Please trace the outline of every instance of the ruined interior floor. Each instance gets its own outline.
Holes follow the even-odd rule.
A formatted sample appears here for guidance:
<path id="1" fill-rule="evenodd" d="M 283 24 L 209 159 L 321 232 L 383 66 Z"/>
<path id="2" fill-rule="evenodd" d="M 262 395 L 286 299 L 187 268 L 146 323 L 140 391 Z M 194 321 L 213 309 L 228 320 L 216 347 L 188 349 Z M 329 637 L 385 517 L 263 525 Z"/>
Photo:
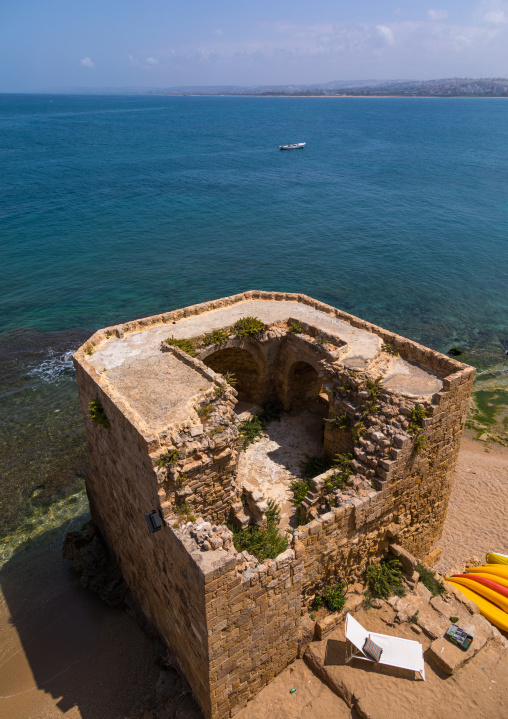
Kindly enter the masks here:
<path id="1" fill-rule="evenodd" d="M 247 482 L 264 494 L 265 500 L 272 499 L 279 505 L 281 513 L 280 529 L 284 530 L 287 526 L 296 526 L 295 508 L 291 501 L 293 494 L 291 490 L 291 483 L 302 476 L 299 467 L 305 455 L 314 456 L 323 456 L 323 418 L 326 414 L 325 408 L 317 402 L 305 409 L 282 412 L 280 420 L 268 423 L 265 429 L 265 436 L 251 444 L 246 450 L 240 453 L 238 468 L 238 483 Z M 261 407 L 245 402 L 238 402 L 235 410 L 241 421 L 260 411 Z"/>

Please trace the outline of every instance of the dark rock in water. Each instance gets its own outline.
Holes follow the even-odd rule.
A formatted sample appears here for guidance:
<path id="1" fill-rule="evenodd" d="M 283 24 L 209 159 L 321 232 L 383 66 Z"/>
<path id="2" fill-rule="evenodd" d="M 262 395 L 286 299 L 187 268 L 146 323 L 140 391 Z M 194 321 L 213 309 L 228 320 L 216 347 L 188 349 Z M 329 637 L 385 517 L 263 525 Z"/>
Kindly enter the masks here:
<path id="1" fill-rule="evenodd" d="M 464 350 L 458 347 L 453 347 L 448 351 L 448 355 L 455 357 L 461 356 L 465 354 Z"/>

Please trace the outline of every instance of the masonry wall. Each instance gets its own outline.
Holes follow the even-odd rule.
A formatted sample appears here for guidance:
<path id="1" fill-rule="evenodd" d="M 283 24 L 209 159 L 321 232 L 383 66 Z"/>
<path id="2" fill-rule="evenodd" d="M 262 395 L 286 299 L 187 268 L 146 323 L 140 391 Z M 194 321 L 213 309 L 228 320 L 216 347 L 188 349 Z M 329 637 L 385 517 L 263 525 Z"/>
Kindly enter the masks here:
<path id="1" fill-rule="evenodd" d="M 204 574 L 173 531 L 169 527 L 150 535 L 144 515 L 159 506 L 157 477 L 149 455 L 150 445 L 105 393 L 101 391 L 93 379 L 77 364 L 76 371 L 82 414 L 87 415 L 89 401 L 100 399 L 111 424 L 109 429 L 94 424 L 88 419 L 85 424 L 91 464 L 87 480 L 87 490 L 93 513 L 109 546 L 113 552 L 128 584 L 139 602 L 144 613 L 166 642 L 178 661 L 206 717 L 211 717 L 211 711 Z"/>

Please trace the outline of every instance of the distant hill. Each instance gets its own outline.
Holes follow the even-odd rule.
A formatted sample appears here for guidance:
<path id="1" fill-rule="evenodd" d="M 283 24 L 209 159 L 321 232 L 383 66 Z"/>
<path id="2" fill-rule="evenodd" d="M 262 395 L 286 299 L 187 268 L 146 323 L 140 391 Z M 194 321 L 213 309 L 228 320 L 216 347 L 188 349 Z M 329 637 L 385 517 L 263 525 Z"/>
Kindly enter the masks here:
<path id="1" fill-rule="evenodd" d="M 71 94 L 130 95 L 160 95 L 171 96 L 194 95 L 202 96 L 213 95 L 247 96 L 392 96 L 411 97 L 415 96 L 428 97 L 508 97 L 508 78 L 446 78 L 420 81 L 414 80 L 385 80 L 335 81 L 313 85 L 219 86 L 180 86 L 164 88 L 131 87 L 87 88 L 53 88 L 47 92 Z"/>

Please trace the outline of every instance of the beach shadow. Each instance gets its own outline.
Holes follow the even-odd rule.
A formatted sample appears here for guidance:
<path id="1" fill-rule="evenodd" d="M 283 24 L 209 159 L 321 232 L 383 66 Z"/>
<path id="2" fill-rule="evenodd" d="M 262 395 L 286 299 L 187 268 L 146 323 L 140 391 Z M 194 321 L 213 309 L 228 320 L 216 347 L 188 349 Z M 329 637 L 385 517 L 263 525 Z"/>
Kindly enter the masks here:
<path id="1" fill-rule="evenodd" d="M 82 588 L 78 575 L 67 561 L 61 558 L 61 541 L 46 544 L 39 542 L 39 548 L 25 553 L 21 548 L 0 570 L 0 587 L 4 600 L 0 607 L 0 716 L 19 719 L 43 716 L 49 718 L 58 717 L 76 707 L 82 719 L 102 719 L 106 716 L 119 717 L 128 716 L 132 707 L 153 688 L 160 673 L 155 663 L 160 648 L 156 641 L 147 637 L 131 617 L 122 609 L 109 607 L 96 595 Z"/>

